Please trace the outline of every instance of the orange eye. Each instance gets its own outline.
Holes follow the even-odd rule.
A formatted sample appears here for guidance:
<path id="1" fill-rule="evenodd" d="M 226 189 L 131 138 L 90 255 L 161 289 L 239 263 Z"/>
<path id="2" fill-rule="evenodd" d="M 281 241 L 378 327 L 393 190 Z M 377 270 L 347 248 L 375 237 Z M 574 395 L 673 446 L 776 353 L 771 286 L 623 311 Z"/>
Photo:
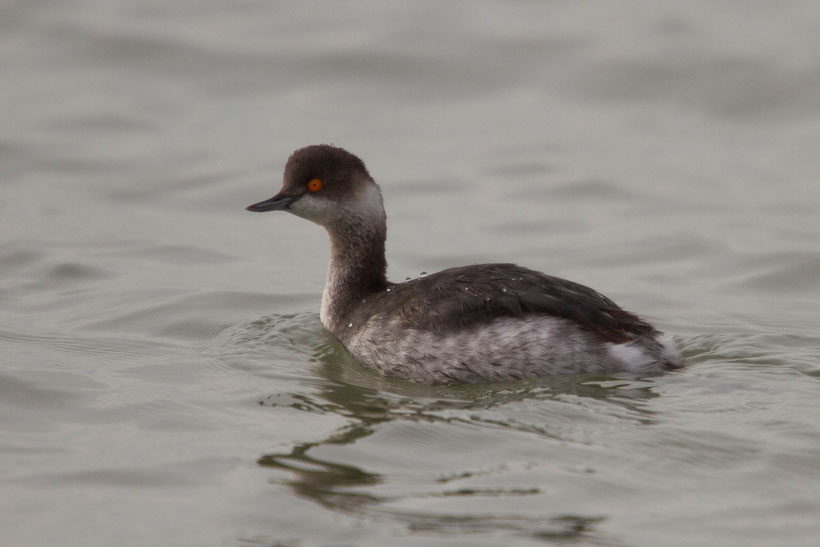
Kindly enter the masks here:
<path id="1" fill-rule="evenodd" d="M 308 184 L 308 189 L 312 192 L 318 192 L 322 187 L 322 182 L 319 178 L 315 178 L 311 180 L 310 180 Z"/>

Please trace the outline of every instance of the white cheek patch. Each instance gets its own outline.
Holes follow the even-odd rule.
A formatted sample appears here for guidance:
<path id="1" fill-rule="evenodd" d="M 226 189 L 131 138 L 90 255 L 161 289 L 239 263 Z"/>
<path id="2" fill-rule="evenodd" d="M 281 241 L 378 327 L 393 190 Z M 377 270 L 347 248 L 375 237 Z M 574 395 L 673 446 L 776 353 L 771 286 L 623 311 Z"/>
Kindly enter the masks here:
<path id="1" fill-rule="evenodd" d="M 344 205 L 352 216 L 362 219 L 381 218 L 384 216 L 384 208 L 381 193 L 379 189 L 373 182 L 362 186 L 356 194 L 355 199 Z"/>
<path id="2" fill-rule="evenodd" d="M 317 194 L 306 193 L 292 203 L 288 209 L 291 213 L 321 225 L 327 226 L 339 220 L 359 221 L 366 226 L 384 224 L 384 210 L 381 194 L 378 188 L 373 182 L 361 186 L 355 193 L 340 200 L 333 200 L 321 195 L 321 191 Z"/>
<path id="3" fill-rule="evenodd" d="M 289 206 L 288 211 L 295 215 L 306 219 L 321 225 L 327 225 L 336 219 L 339 214 L 338 206 L 329 200 L 318 197 L 311 194 L 305 194 L 295 201 Z"/>

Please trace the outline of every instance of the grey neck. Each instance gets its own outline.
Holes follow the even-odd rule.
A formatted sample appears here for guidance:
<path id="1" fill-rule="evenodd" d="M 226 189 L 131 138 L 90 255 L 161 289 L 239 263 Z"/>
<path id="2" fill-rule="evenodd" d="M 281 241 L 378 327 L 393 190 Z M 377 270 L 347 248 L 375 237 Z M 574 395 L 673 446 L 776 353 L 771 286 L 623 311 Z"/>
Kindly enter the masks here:
<path id="1" fill-rule="evenodd" d="M 338 333 L 350 309 L 374 292 L 385 290 L 387 286 L 386 271 L 387 266 L 385 254 L 386 224 L 383 219 L 380 223 L 367 224 L 360 221 L 337 222 L 327 228 L 330 238 L 330 260 L 326 284 L 322 300 L 321 321 L 331 332 Z"/>

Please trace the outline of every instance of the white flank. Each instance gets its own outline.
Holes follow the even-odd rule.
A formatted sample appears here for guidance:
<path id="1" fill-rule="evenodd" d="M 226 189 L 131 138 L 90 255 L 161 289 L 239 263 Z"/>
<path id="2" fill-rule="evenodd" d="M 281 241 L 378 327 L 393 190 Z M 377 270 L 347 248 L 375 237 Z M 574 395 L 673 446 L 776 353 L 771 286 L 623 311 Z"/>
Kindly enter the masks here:
<path id="1" fill-rule="evenodd" d="M 631 342 L 617 344 L 610 344 L 609 351 L 613 358 L 626 365 L 626 369 L 632 372 L 640 372 L 646 370 L 649 366 L 654 364 L 655 360 L 641 347 Z"/>

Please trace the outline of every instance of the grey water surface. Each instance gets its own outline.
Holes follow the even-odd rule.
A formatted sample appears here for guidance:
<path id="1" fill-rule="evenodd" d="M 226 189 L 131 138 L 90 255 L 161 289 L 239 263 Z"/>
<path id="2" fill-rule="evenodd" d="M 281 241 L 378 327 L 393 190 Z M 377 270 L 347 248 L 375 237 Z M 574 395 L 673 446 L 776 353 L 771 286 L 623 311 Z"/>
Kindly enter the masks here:
<path id="1" fill-rule="evenodd" d="M 818 545 L 820 532 L 820 3 L 807 1 L 577 2 L 311 2 L 108 0 L 4 1 L 0 6 L 0 539 L 3 545 L 226 545 Z M 675 335 L 689 365 L 681 371 L 649 377 L 558 377 L 544 382 L 435 388 L 385 379 L 357 365 L 321 326 L 318 315 L 329 247 L 321 228 L 286 214 L 250 215 L 243 208 L 276 192 L 285 160 L 295 147 L 333 142 L 361 156 L 383 189 L 389 221 L 388 257 L 394 281 L 462 264 L 507 260 L 590 285 Z"/>

